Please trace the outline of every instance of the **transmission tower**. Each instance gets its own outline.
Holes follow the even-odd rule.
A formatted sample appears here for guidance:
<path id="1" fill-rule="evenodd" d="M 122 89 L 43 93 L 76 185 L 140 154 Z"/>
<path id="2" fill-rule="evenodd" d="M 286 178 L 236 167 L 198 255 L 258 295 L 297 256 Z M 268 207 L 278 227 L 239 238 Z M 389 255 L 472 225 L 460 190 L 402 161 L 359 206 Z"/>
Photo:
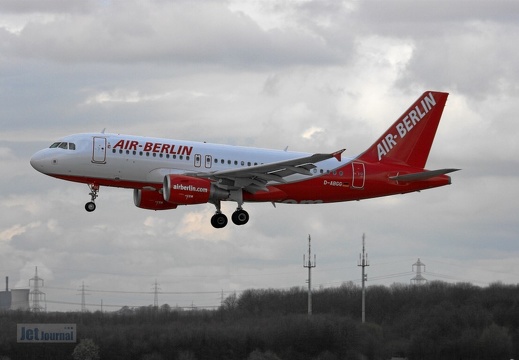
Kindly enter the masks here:
<path id="1" fill-rule="evenodd" d="M 308 316 L 312 315 L 312 300 L 311 279 L 311 269 L 316 266 L 316 256 L 314 253 L 314 260 L 312 264 L 311 255 L 311 238 L 309 234 L 308 239 L 308 262 L 306 262 L 305 255 L 303 255 L 303 266 L 308 269 L 308 281 L 307 279 L 308 285 Z"/>
<path id="2" fill-rule="evenodd" d="M 363 234 L 362 239 L 362 254 L 359 254 L 359 259 L 358 266 L 362 267 L 362 323 L 366 322 L 365 321 L 365 283 L 367 280 L 367 275 L 365 272 L 365 267 L 369 266 L 368 255 L 365 251 L 365 234 Z"/>
<path id="3" fill-rule="evenodd" d="M 416 272 L 416 276 L 411 279 L 411 284 L 421 285 L 426 283 L 427 279 L 422 276 L 422 266 L 423 268 L 423 272 L 425 272 L 425 264 L 421 262 L 420 258 L 418 258 L 417 262 L 412 265 L 412 272 Z"/>
<path id="4" fill-rule="evenodd" d="M 153 287 L 154 295 L 154 308 L 158 308 L 158 296 L 159 290 L 161 290 L 158 286 L 157 280 L 156 279 Z"/>
<path id="5" fill-rule="evenodd" d="M 81 312 L 87 312 L 86 304 L 86 300 L 85 302 L 86 295 L 91 295 L 87 293 L 86 294 L 84 282 L 82 282 L 82 284 L 79 290 L 80 291 L 81 299 Z"/>
<path id="6" fill-rule="evenodd" d="M 35 276 L 29 280 L 29 286 L 31 286 L 31 280 L 33 286 L 31 291 L 29 293 L 32 305 L 31 310 L 34 312 L 40 312 L 46 310 L 46 294 L 39 290 L 39 288 L 44 286 L 44 280 L 38 276 L 38 270 L 36 265 L 35 270 Z M 40 302 L 45 302 L 45 307 L 42 306 Z"/>

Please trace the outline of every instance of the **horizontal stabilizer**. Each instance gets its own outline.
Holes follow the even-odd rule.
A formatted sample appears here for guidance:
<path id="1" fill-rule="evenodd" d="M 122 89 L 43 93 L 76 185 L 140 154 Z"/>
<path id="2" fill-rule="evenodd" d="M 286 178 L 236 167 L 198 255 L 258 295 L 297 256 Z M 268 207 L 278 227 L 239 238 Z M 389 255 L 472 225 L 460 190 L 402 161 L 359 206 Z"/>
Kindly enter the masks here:
<path id="1" fill-rule="evenodd" d="M 408 181 L 406 182 L 417 181 L 426 180 L 437 176 L 442 175 L 460 170 L 461 169 L 438 169 L 440 170 L 424 171 L 423 172 L 394 176 L 389 178 L 390 180 L 399 181 Z"/>

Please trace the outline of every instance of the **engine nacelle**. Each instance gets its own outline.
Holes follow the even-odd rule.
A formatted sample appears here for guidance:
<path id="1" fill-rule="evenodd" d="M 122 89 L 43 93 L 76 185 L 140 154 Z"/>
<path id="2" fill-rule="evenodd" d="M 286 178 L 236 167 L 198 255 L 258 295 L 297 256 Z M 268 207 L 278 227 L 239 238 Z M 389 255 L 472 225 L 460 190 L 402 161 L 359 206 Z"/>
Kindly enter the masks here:
<path id="1" fill-rule="evenodd" d="M 181 205 L 187 205 L 207 203 L 211 200 L 221 199 L 227 199 L 230 195 L 228 191 L 216 187 L 209 179 L 180 175 L 167 175 L 164 179 L 163 193 L 165 202 Z"/>
<path id="2" fill-rule="evenodd" d="M 173 209 L 177 208 L 177 204 L 174 204 L 166 202 L 161 192 L 150 190 L 134 189 L 134 193 L 133 197 L 134 199 L 134 203 L 137 207 L 149 210 L 166 210 Z"/>

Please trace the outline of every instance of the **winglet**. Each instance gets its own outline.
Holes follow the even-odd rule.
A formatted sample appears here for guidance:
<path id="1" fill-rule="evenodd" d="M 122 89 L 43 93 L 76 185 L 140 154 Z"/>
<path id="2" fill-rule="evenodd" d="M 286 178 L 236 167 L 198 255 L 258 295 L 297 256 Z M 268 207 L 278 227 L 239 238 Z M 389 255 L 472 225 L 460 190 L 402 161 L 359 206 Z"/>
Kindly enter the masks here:
<path id="1" fill-rule="evenodd" d="M 340 150 L 333 153 L 332 152 L 332 156 L 338 160 L 339 161 L 341 161 L 341 157 L 342 153 L 347 149 L 342 149 Z"/>

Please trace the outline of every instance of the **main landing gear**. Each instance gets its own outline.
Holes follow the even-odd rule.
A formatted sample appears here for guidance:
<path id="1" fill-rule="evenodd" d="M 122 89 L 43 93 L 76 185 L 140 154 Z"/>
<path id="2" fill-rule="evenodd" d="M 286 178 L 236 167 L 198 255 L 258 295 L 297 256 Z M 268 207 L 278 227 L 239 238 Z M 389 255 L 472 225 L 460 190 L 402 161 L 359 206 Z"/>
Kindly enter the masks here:
<path id="1" fill-rule="evenodd" d="M 85 210 L 88 212 L 93 212 L 96 208 L 95 200 L 98 196 L 99 188 L 99 186 L 95 184 L 88 184 L 89 187 L 91 191 L 89 194 L 91 197 L 91 201 L 86 203 L 85 206 Z"/>
<path id="2" fill-rule="evenodd" d="M 222 228 L 226 226 L 228 222 L 227 216 L 221 212 L 220 202 L 217 202 L 215 205 L 217 209 L 215 214 L 211 217 L 211 225 L 215 228 Z M 233 223 L 240 226 L 246 224 L 249 220 L 249 214 L 239 206 L 233 214 L 231 218 Z"/>

